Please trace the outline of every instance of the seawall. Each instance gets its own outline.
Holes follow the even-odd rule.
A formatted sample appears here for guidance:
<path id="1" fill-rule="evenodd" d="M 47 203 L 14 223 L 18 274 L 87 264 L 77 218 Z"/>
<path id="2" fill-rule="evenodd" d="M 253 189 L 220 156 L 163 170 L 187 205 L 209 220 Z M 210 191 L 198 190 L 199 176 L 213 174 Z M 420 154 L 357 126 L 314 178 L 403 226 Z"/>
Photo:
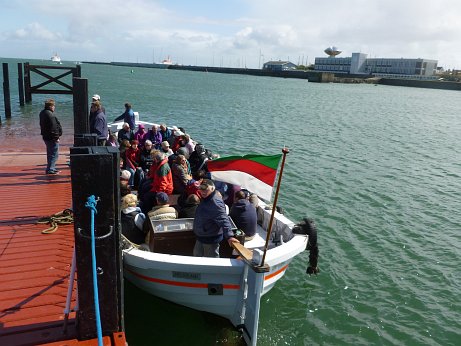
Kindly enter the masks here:
<path id="1" fill-rule="evenodd" d="M 372 78 L 368 75 L 355 75 L 337 74 L 325 72 L 296 70 L 294 71 L 271 71 L 259 69 L 239 68 L 180 65 L 167 65 L 147 63 L 113 62 L 82 62 L 86 64 L 98 64 L 131 67 L 156 68 L 202 72 L 237 74 L 271 77 L 305 79 L 310 82 L 325 83 L 335 82 L 346 83 L 373 83 L 385 85 L 438 89 L 453 90 L 461 90 L 461 83 L 446 81 L 398 79 L 382 78 Z"/>
<path id="2" fill-rule="evenodd" d="M 311 82 L 325 83 L 326 82 L 334 82 L 334 74 L 332 73 L 309 71 L 270 71 L 258 69 L 240 68 L 214 67 L 205 66 L 167 65 L 147 63 L 112 62 L 108 63 L 94 62 L 88 62 L 84 61 L 83 64 L 100 64 L 117 66 L 151 68 L 158 68 L 176 70 L 183 70 L 199 72 L 224 73 L 231 74 L 239 74 L 270 77 L 289 78 L 305 79 Z"/>
<path id="3" fill-rule="evenodd" d="M 457 82 L 443 81 L 416 80 L 398 79 L 381 78 L 378 84 L 388 85 L 395 86 L 415 87 L 424 88 L 441 89 L 450 90 L 461 90 L 461 83 Z"/>

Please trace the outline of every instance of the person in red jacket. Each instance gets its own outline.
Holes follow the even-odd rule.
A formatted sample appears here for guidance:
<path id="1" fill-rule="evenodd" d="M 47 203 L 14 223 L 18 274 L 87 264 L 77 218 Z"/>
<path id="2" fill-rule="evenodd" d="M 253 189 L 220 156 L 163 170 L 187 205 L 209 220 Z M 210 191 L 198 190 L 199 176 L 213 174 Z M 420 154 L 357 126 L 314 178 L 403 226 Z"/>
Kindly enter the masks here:
<path id="1" fill-rule="evenodd" d="M 140 167 L 140 155 L 141 151 L 138 147 L 139 142 L 137 140 L 133 140 L 131 141 L 131 145 L 125 152 L 125 169 L 129 171 L 131 175 L 128 183 L 132 188 L 134 184 L 134 179 L 135 173 L 138 167 Z"/>
<path id="2" fill-rule="evenodd" d="M 165 154 L 158 150 L 154 150 L 151 155 L 152 155 L 153 163 L 149 171 L 148 178 L 152 181 L 150 186 L 150 190 L 142 195 L 141 204 L 141 209 L 143 210 L 150 211 L 156 202 L 155 198 L 157 193 L 162 192 L 166 193 L 167 195 L 171 195 L 173 192 L 173 182 L 171 169 L 168 163 L 168 159 Z"/>

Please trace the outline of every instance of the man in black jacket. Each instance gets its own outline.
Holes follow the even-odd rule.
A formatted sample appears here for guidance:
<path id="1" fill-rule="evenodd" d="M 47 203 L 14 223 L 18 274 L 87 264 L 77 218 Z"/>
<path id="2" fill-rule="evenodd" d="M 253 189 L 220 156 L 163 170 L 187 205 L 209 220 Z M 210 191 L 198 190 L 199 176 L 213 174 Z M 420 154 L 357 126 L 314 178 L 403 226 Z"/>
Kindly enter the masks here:
<path id="1" fill-rule="evenodd" d="M 54 114 L 55 106 L 55 102 L 53 99 L 45 100 L 45 108 L 41 111 L 39 116 L 40 122 L 41 134 L 46 145 L 47 151 L 47 161 L 46 174 L 54 175 L 59 173 L 55 166 L 59 155 L 59 139 L 62 134 L 62 128 L 60 123 Z"/>

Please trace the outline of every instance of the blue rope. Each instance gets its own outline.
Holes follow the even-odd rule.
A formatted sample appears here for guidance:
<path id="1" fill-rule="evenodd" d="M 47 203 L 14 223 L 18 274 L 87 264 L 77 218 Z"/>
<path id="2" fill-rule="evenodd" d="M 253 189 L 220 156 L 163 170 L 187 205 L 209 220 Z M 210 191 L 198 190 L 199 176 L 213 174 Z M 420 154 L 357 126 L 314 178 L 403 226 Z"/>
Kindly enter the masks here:
<path id="1" fill-rule="evenodd" d="M 98 342 L 98 346 L 103 346 L 102 337 L 102 332 L 100 314 L 99 304 L 98 287 L 97 279 L 96 262 L 95 241 L 95 237 L 94 216 L 97 212 L 96 207 L 97 201 L 94 195 L 91 195 L 85 204 L 85 206 L 91 210 L 91 241 L 92 263 L 93 285 L 94 297 L 95 311 L 96 323 Z"/>

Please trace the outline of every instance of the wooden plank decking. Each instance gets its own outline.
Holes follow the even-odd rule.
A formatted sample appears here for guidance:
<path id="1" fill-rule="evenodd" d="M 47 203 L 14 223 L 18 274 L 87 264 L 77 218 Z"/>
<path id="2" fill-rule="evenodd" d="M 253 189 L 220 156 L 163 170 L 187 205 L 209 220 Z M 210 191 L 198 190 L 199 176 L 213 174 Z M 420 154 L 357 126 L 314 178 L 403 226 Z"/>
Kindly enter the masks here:
<path id="1" fill-rule="evenodd" d="M 71 208 L 70 168 L 65 164 L 69 156 L 61 150 L 58 167 L 61 173 L 55 176 L 45 175 L 46 153 L 9 152 L 0 154 L 0 326 L 0 345 L 34 345 L 75 338 L 75 313 L 70 313 L 67 334 L 63 334 L 64 311 L 69 281 L 74 242 L 73 225 L 60 225 L 55 233 L 49 234 L 40 233 L 49 225 L 36 224 L 37 218 L 54 214 L 66 208 Z M 75 288 L 71 306 L 75 307 Z"/>

